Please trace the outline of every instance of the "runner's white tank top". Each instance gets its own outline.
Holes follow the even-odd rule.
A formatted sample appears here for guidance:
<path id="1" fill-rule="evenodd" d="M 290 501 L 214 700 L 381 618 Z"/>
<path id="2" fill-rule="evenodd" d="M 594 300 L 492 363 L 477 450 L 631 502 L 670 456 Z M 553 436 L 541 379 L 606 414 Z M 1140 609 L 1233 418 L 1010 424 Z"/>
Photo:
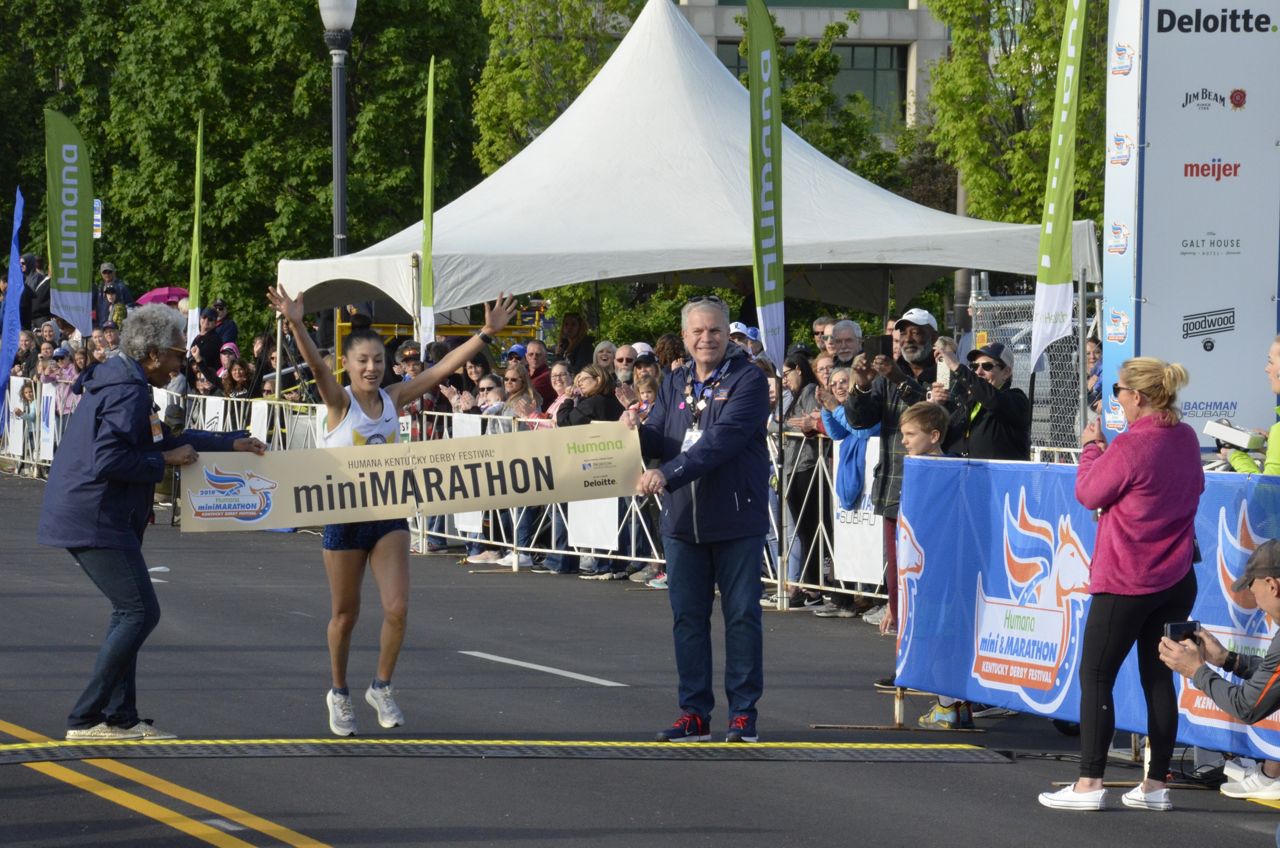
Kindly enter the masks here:
<path id="1" fill-rule="evenodd" d="M 321 447 L 329 448 L 394 443 L 398 441 L 399 423 L 397 412 L 389 395 L 381 387 L 378 392 L 382 402 L 382 414 L 378 419 L 367 417 L 349 386 L 344 388 L 349 400 L 348 409 L 344 417 L 332 431 L 325 431 L 320 439 Z"/>

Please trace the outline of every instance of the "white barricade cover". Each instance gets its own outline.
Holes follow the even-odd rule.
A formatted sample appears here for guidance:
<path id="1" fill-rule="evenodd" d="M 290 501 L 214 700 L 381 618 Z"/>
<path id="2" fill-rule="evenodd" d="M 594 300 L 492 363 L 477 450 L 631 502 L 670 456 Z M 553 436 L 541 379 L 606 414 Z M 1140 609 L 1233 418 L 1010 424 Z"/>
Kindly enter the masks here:
<path id="1" fill-rule="evenodd" d="M 12 456 L 21 457 L 25 446 L 25 436 L 23 422 L 16 414 L 22 403 L 21 395 L 24 378 L 12 376 L 9 378 L 8 405 L 6 416 L 8 420 L 5 428 L 6 436 L 4 443 L 6 453 Z"/>
<path id="2" fill-rule="evenodd" d="M 181 525 L 184 532 L 268 529 L 408 517 L 415 513 L 444 514 L 467 508 L 499 509 L 607 496 L 613 498 L 631 494 L 642 469 L 638 433 L 617 422 L 562 429 L 538 430 L 460 439 L 300 451 L 269 452 L 260 457 L 250 453 L 205 452 L 182 476 L 182 499 L 188 508 Z"/>
<path id="3" fill-rule="evenodd" d="M 250 413 L 249 430 L 250 436 L 264 442 L 268 441 L 269 436 L 270 404 L 262 400 L 253 400 L 250 405 Z"/>
<path id="4" fill-rule="evenodd" d="M 480 437 L 483 432 L 483 420 L 481 416 L 469 414 L 452 414 L 453 438 L 459 438 Z M 482 511 L 466 511 L 454 513 L 454 523 L 459 532 L 480 534 L 484 532 L 484 517 Z"/>
<path id="5" fill-rule="evenodd" d="M 880 450 L 880 437 L 872 437 L 868 442 L 865 461 L 863 490 L 854 510 L 843 510 L 833 494 L 839 486 L 839 441 L 833 442 L 832 458 L 833 502 L 834 521 L 832 527 L 834 562 L 834 573 L 837 580 L 875 585 L 879 585 L 883 579 L 883 540 L 882 519 L 874 513 L 871 492 Z"/>
<path id="6" fill-rule="evenodd" d="M 616 497 L 610 498 L 586 500 L 569 503 L 567 513 L 568 544 L 573 547 L 612 551 L 617 549 L 619 530 L 619 503 Z M 622 495 L 633 493 L 627 492 Z"/>
<path id="7" fill-rule="evenodd" d="M 51 391 L 42 393 L 39 399 L 38 457 L 43 462 L 52 462 L 54 452 L 56 433 L 56 412 L 54 402 L 55 398 L 54 393 Z"/>

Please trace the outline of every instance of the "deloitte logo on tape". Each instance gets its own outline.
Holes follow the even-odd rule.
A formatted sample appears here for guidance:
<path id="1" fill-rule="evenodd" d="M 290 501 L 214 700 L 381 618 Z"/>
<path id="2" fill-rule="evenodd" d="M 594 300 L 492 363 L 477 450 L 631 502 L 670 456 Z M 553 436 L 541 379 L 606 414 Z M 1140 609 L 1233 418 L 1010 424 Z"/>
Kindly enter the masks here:
<path id="1" fill-rule="evenodd" d="M 1179 14 L 1173 10 L 1161 8 L 1157 12 L 1157 32 L 1161 34 L 1169 33 L 1175 30 L 1182 33 L 1226 34 L 1275 32 L 1280 28 L 1273 24 L 1269 15 L 1264 13 L 1255 14 L 1251 9 L 1229 9 L 1223 8 L 1215 12 L 1208 12 L 1198 8 L 1191 14 Z"/>

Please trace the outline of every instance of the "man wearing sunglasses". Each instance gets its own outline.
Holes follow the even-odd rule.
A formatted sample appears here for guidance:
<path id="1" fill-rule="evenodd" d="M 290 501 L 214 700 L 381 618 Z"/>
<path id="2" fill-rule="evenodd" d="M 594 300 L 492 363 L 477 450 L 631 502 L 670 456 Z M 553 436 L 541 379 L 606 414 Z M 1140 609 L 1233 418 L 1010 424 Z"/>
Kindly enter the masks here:
<path id="1" fill-rule="evenodd" d="M 969 352 L 967 367 L 958 360 L 952 348 L 940 341 L 934 345 L 937 362 L 951 371 L 954 392 L 950 393 L 939 383 L 934 385 L 932 398 L 952 411 L 945 450 L 976 459 L 1029 460 L 1030 452 L 1031 408 L 1029 400 L 1022 390 L 1011 386 L 1014 359 L 1013 352 L 1000 343 L 994 342 Z"/>

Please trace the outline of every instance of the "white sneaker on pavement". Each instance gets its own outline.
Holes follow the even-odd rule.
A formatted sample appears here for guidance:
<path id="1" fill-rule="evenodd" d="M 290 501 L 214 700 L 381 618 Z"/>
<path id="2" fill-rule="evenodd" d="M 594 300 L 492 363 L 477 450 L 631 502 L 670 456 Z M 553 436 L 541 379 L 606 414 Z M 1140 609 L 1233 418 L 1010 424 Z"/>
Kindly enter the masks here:
<path id="1" fill-rule="evenodd" d="M 326 694 L 326 703 L 328 707 L 330 729 L 336 736 L 354 736 L 357 731 L 355 715 L 350 696 L 338 694 L 331 689 Z"/>
<path id="2" fill-rule="evenodd" d="M 1222 785 L 1220 792 L 1227 797 L 1243 799 L 1260 800 L 1280 800 L 1280 778 L 1272 778 L 1265 776 L 1260 767 L 1245 774 L 1240 780 L 1228 782 Z"/>
<path id="3" fill-rule="evenodd" d="M 500 560 L 502 556 L 497 550 L 489 550 L 467 557 L 465 561 L 472 564 L 493 564 Z"/>
<path id="4" fill-rule="evenodd" d="M 1105 789 L 1081 793 L 1075 791 L 1073 783 L 1053 792 L 1044 792 L 1039 795 L 1039 803 L 1044 806 L 1055 809 L 1082 811 L 1099 811 L 1105 808 Z"/>
<path id="5" fill-rule="evenodd" d="M 1167 788 L 1147 793 L 1143 792 L 1141 782 L 1123 795 L 1122 800 L 1125 806 L 1137 809 L 1142 809 L 1154 811 L 1170 811 L 1173 806 L 1169 798 L 1169 792 Z"/>
<path id="6" fill-rule="evenodd" d="M 379 724 L 384 728 L 391 728 L 404 725 L 404 716 L 394 699 L 392 687 L 388 686 L 377 688 L 370 686 L 365 693 L 365 701 L 377 711 Z"/>
<path id="7" fill-rule="evenodd" d="M 121 741 L 142 739 L 144 734 L 140 723 L 131 728 L 126 728 L 111 726 L 103 722 L 88 728 L 73 728 L 66 731 L 65 737 L 66 741 Z"/>

